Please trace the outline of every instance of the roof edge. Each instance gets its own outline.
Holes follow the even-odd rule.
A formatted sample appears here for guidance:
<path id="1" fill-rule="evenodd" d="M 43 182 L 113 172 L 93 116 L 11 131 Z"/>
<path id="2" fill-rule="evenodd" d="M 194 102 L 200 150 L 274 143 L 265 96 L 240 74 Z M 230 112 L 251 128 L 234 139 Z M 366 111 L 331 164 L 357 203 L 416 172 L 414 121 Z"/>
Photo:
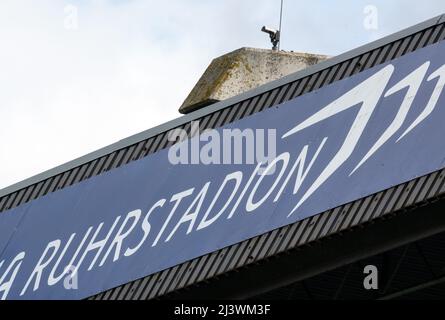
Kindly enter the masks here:
<path id="1" fill-rule="evenodd" d="M 346 52 L 317 64 L 279 79 L 260 86 L 244 93 L 216 103 L 205 108 L 197 110 L 126 138 L 53 168 L 11 185 L 0 190 L 0 198 L 49 178 L 67 171 L 114 152 L 182 125 L 240 102 L 258 95 L 325 69 L 357 56 L 408 36 L 438 24 L 445 22 L 445 13 L 382 38 Z"/>

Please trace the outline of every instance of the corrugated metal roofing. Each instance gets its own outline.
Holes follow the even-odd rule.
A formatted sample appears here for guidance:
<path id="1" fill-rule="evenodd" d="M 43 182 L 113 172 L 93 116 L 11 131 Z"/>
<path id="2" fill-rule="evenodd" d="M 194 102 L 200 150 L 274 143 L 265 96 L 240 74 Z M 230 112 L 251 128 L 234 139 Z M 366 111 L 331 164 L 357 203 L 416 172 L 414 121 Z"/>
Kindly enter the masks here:
<path id="1" fill-rule="evenodd" d="M 426 46 L 441 41 L 445 38 L 445 16 L 441 15 L 416 26 L 324 62 L 239 96 L 229 99 L 134 136 L 0 191 L 0 212 L 7 210 L 42 196 L 144 157 L 172 145 L 167 139 L 168 130 L 180 127 L 190 132 L 190 120 L 200 119 L 201 132 L 205 129 L 218 127 L 248 116 L 360 72 Z M 193 284 L 219 276 L 227 272 L 288 250 L 365 223 L 408 206 L 421 203 L 439 196 L 445 191 L 444 179 L 445 171 L 442 170 L 323 213 L 190 261 L 97 295 L 95 299 L 150 299 Z"/>

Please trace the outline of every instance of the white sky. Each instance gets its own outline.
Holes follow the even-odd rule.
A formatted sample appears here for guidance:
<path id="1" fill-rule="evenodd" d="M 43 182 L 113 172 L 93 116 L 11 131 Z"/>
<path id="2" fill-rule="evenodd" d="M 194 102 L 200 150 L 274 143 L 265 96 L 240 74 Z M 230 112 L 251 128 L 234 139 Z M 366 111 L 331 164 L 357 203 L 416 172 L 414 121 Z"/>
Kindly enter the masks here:
<path id="1" fill-rule="evenodd" d="M 124 138 L 179 116 L 177 109 L 213 58 L 243 46 L 269 48 L 269 38 L 259 31 L 262 25 L 278 26 L 279 0 L 170 0 L 166 1 L 136 0 L 57 1 L 53 0 L 1 0 L 0 8 L 0 188 L 4 187 Z M 281 49 L 335 55 L 445 12 L 445 0 L 423 0 L 420 5 L 418 0 L 365 1 L 359 0 L 313 0 L 309 1 L 285 0 L 282 41 Z M 378 30 L 367 30 L 363 24 L 365 18 L 364 9 L 369 4 L 378 9 Z"/>

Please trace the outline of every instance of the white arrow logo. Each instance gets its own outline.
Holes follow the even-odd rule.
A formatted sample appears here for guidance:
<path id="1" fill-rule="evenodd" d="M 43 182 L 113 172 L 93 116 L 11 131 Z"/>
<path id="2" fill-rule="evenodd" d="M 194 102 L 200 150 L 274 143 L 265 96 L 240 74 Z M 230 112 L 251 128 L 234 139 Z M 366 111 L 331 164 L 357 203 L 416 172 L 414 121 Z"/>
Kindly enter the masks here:
<path id="1" fill-rule="evenodd" d="M 283 139 L 344 111 L 355 107 L 360 108 L 341 147 L 322 172 L 293 209 L 289 215 L 293 214 L 315 191 L 350 158 L 358 143 L 394 71 L 394 66 L 390 64 L 379 71 L 292 129 L 283 135 Z M 389 126 L 353 170 L 350 175 L 354 173 L 386 143 L 404 124 L 409 111 L 430 65 L 430 61 L 427 61 L 387 91 L 383 97 L 387 97 L 407 87 L 408 89 L 395 117 Z M 422 112 L 397 140 L 398 142 L 429 116 L 434 111 L 445 84 L 445 64 L 430 75 L 428 81 L 439 78 L 428 104 Z"/>

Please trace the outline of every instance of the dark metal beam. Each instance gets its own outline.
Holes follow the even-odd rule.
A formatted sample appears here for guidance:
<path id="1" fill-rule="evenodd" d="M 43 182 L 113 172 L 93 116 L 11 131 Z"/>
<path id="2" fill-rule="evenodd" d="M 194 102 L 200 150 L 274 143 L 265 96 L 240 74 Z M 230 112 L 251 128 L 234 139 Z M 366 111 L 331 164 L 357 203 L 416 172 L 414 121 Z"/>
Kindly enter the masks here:
<path id="1" fill-rule="evenodd" d="M 428 260 L 422 248 L 421 249 L 420 243 L 415 243 L 415 247 L 417 251 L 421 257 L 428 270 L 431 274 L 433 279 L 437 278 L 438 275 L 436 273 L 433 268 L 431 264 Z"/>
<path id="2" fill-rule="evenodd" d="M 379 300 L 390 300 L 394 299 L 399 298 L 408 294 L 413 293 L 420 290 L 426 289 L 435 285 L 437 285 L 445 282 L 445 276 L 444 276 L 434 280 L 414 286 L 385 296 L 378 299 Z"/>
<path id="3" fill-rule="evenodd" d="M 403 250 L 402 254 L 398 260 L 396 265 L 390 277 L 383 290 L 382 294 L 386 294 L 387 290 L 390 288 L 393 281 L 398 272 L 403 261 L 410 247 L 410 243 L 403 248 Z"/>

